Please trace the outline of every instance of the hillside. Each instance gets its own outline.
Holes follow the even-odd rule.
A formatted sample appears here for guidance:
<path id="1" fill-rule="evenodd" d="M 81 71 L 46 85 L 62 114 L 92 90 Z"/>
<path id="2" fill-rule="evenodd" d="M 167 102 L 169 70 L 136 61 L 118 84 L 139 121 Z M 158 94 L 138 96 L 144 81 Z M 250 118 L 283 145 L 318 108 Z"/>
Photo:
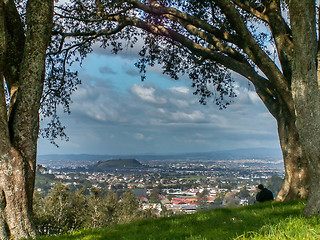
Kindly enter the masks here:
<path id="1" fill-rule="evenodd" d="M 138 221 L 128 224 L 120 224 L 103 229 L 87 229 L 70 234 L 53 237 L 43 237 L 38 239 L 57 240 L 85 240 L 101 240 L 106 239 L 111 240 L 122 240 L 120 239 L 133 240 L 149 239 L 160 240 L 165 239 L 172 240 L 176 239 L 193 240 L 203 240 L 250 239 L 258 239 L 262 240 L 269 239 L 320 239 L 320 221 L 316 218 L 312 218 L 308 219 L 300 215 L 304 206 L 304 202 L 297 201 L 281 203 L 277 202 L 258 204 L 245 207 L 226 209 L 218 209 L 206 212 L 202 212 L 192 215 L 185 215 L 166 218 L 151 219 Z"/>
<path id="2" fill-rule="evenodd" d="M 91 171 L 106 171 L 112 169 L 124 169 L 141 168 L 144 166 L 140 162 L 135 159 L 109 159 L 111 160 L 101 161 L 100 161 L 93 165 L 91 165 L 87 168 Z"/>

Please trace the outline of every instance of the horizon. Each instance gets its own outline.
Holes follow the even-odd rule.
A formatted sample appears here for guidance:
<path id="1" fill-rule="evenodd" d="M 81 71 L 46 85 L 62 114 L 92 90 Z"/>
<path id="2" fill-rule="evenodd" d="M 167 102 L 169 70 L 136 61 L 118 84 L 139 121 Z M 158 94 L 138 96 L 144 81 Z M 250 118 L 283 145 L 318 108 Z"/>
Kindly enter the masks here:
<path id="1" fill-rule="evenodd" d="M 114 154 L 106 153 L 100 154 L 80 153 L 64 153 L 44 154 L 37 154 L 37 156 L 41 156 L 60 155 L 69 155 L 78 156 L 82 155 L 95 156 L 144 156 L 153 155 L 157 156 L 176 155 L 184 155 L 201 154 L 205 154 L 226 153 L 234 153 L 239 152 L 239 156 L 241 151 L 247 151 L 247 154 L 260 154 L 264 151 L 270 151 L 270 155 L 279 155 L 282 159 L 282 152 L 278 150 L 280 149 L 274 148 L 242 148 L 240 149 L 231 149 L 219 150 L 215 151 L 215 150 L 211 151 L 199 152 L 179 152 L 169 153 L 171 152 L 165 153 L 143 153 L 123 154 Z M 260 151 L 260 153 L 258 152 L 253 153 L 252 151 Z"/>

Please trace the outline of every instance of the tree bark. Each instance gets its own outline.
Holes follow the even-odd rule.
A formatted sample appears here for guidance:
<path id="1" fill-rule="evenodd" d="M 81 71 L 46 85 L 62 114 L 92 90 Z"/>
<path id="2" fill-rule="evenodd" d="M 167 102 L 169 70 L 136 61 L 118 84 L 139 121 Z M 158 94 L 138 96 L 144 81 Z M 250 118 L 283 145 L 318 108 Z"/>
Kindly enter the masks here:
<path id="1" fill-rule="evenodd" d="M 3 227 L 0 230 L 1 231 L 0 236 L 9 236 L 14 239 L 19 239 L 31 237 L 36 237 L 36 232 L 32 225 L 32 209 L 29 204 L 31 200 L 28 196 L 28 188 L 26 178 L 25 164 L 20 154 L 12 147 L 6 154 L 2 153 L 0 177 L 0 188 L 5 199 L 2 205 L 3 211 L 1 222 L 3 223 Z"/>
<path id="2" fill-rule="evenodd" d="M 281 201 L 301 199 L 306 200 L 308 196 L 309 186 L 310 184 L 308 172 L 308 165 L 307 161 L 306 156 L 303 151 L 295 125 L 295 120 L 284 116 L 278 120 L 278 132 L 280 141 L 280 145 L 282 150 L 285 170 L 285 174 L 281 189 L 276 199 L 276 200 Z"/>
<path id="3" fill-rule="evenodd" d="M 304 212 L 305 216 L 320 215 L 320 184 L 320 133 L 320 95 L 317 77 L 317 66 L 316 62 L 317 56 L 317 47 L 316 24 L 315 14 L 316 16 L 315 4 L 313 1 L 305 0 L 291 0 L 289 5 L 290 15 L 290 20 L 292 28 L 294 45 L 294 60 L 293 71 L 292 90 L 296 115 L 296 125 L 300 138 L 301 143 L 307 158 L 309 167 L 310 183 L 310 188 L 308 200 Z"/>

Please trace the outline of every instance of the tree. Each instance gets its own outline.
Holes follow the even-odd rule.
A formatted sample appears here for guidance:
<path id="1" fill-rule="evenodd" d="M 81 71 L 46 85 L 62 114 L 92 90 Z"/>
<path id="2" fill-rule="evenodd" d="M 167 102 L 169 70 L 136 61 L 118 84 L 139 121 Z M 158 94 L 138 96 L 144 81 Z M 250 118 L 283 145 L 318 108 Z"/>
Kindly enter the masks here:
<path id="1" fill-rule="evenodd" d="M 207 189 L 203 189 L 200 193 L 200 191 L 196 194 L 198 207 L 200 209 L 205 209 L 207 204 L 209 192 Z"/>
<path id="2" fill-rule="evenodd" d="M 161 192 L 162 186 L 157 187 L 153 188 L 153 189 L 149 197 L 150 202 L 153 203 L 160 203 L 161 201 L 160 196 L 162 192 L 162 190 Z"/>
<path id="3" fill-rule="evenodd" d="M 250 196 L 250 194 L 246 187 L 247 186 L 245 186 L 241 188 L 239 193 L 238 194 L 239 197 L 242 198 L 249 198 Z"/>
<path id="4" fill-rule="evenodd" d="M 160 203 L 161 200 L 159 196 L 159 192 L 158 194 L 156 191 L 153 191 L 150 195 L 150 197 L 149 198 L 151 203 Z"/>
<path id="5" fill-rule="evenodd" d="M 108 218 L 107 221 L 111 224 L 113 224 L 117 222 L 117 220 L 119 213 L 118 209 L 119 201 L 117 193 L 110 191 L 107 193 L 106 200 L 106 206 L 108 214 Z"/>
<path id="6" fill-rule="evenodd" d="M 277 200 L 304 199 L 309 198 L 304 213 L 308 215 L 318 214 L 320 209 L 318 185 L 320 167 L 319 134 L 319 92 L 317 76 L 318 47 L 316 15 L 316 2 L 307 0 L 211 0 L 201 1 L 191 0 L 185 1 L 177 0 L 160 1 L 151 0 L 97 1 L 93 3 L 76 1 L 73 6 L 62 7 L 63 19 L 73 23 L 72 33 L 58 32 L 61 37 L 81 35 L 83 40 L 75 39 L 74 46 L 82 41 L 87 44 L 86 53 L 92 49 L 89 41 L 98 39 L 106 29 L 103 24 L 113 21 L 112 29 L 117 32 L 119 28 L 123 29 L 122 34 L 115 34 L 111 40 L 114 52 L 121 50 L 123 42 L 116 41 L 120 38 L 127 39 L 131 43 L 135 41 L 135 34 L 140 34 L 146 43 L 140 53 L 141 59 L 136 64 L 140 69 L 143 79 L 147 65 L 163 64 L 163 72 L 177 79 L 180 73 L 188 74 L 191 78 L 202 103 L 206 103 L 206 98 L 216 94 L 216 104 L 223 108 L 229 104 L 228 98 L 234 96 L 230 71 L 240 74 L 249 80 L 254 86 L 257 93 L 269 111 L 276 119 L 285 168 L 285 177 Z M 91 26 L 90 31 L 86 31 L 80 23 Z M 102 39 L 102 45 L 106 44 L 106 39 Z M 274 51 L 269 51 L 272 44 Z M 136 31 L 132 26 L 141 30 Z"/>
<path id="7" fill-rule="evenodd" d="M 100 189 L 95 188 L 91 188 L 91 194 L 89 204 L 90 219 L 92 223 L 91 227 L 95 228 L 104 226 L 107 222 L 106 219 L 107 219 L 106 215 L 105 204 L 103 193 Z"/>
<path id="8" fill-rule="evenodd" d="M 70 189 L 61 183 L 56 183 L 53 189 L 47 196 L 42 192 L 35 191 L 33 200 L 34 204 L 33 211 L 34 209 L 34 223 L 39 234 L 40 235 L 51 235 L 74 231 L 75 229 L 93 227 L 91 216 L 88 207 L 90 200 L 84 193 L 84 190 L 78 190 L 73 194 Z"/>
<path id="9" fill-rule="evenodd" d="M 223 201 L 225 202 L 225 206 L 228 207 L 234 207 L 239 205 L 240 200 L 239 196 L 235 193 L 231 191 L 229 192 L 227 192 L 225 196 Z"/>
<path id="10" fill-rule="evenodd" d="M 85 227 L 89 225 L 89 223 L 92 223 L 91 219 L 88 219 L 89 213 L 89 208 L 88 197 L 84 194 L 85 190 L 83 187 L 82 189 L 78 190 L 76 190 L 74 194 L 71 194 L 71 200 L 70 209 L 67 210 L 71 212 L 71 214 L 70 215 L 72 219 L 72 224 L 69 230 L 70 231 L 72 231 L 76 229 Z"/>
<path id="11" fill-rule="evenodd" d="M 19 12 L 13 0 L 8 1 L 0 0 L 0 120 L 0 154 L 1 158 L 0 177 L 0 239 L 7 239 L 11 238 L 18 239 L 25 237 L 35 236 L 35 230 L 32 225 L 31 219 L 32 213 L 32 203 L 36 166 L 36 153 L 39 128 L 39 112 L 45 75 L 45 69 L 46 51 L 50 40 L 53 15 L 53 0 L 31 0 L 27 2 L 17 2 L 17 4 L 24 4 L 24 11 Z"/>
<path id="12" fill-rule="evenodd" d="M 138 208 L 139 204 L 133 192 L 129 190 L 128 190 L 122 194 L 119 209 L 119 217 L 118 221 L 121 222 L 128 222 L 134 219 L 138 216 Z"/>
<path id="13" fill-rule="evenodd" d="M 268 189 L 273 192 L 274 196 L 280 191 L 283 179 L 280 177 L 276 175 L 273 175 L 268 182 L 265 183 L 267 184 L 265 184 Z"/>
<path id="14" fill-rule="evenodd" d="M 57 114 L 57 106 L 61 105 L 65 112 L 70 112 L 69 107 L 71 94 L 79 83 L 76 73 L 70 71 L 65 67 L 79 57 L 70 47 L 61 51 L 61 40 L 56 32 L 62 27 L 59 23 L 61 9 L 57 7 L 54 9 L 54 0 L 0 0 L 0 131 L 0 239 L 17 239 L 35 237 L 36 231 L 32 222 L 33 208 L 33 196 L 35 180 L 37 147 L 37 141 L 39 134 L 48 138 L 53 144 L 56 137 L 65 138 L 64 128 L 61 123 Z M 40 113 L 42 118 L 48 117 L 52 119 L 46 128 L 40 131 L 39 127 Z M 86 52 L 80 50 L 86 48 L 85 42 L 82 47 L 78 46 L 80 57 L 84 57 Z M 110 28 L 110 34 L 114 34 L 118 31 Z M 107 36 L 109 30 L 105 30 L 103 34 Z M 64 29 L 68 31 L 67 24 Z M 73 60 L 68 57 L 75 56 Z"/>

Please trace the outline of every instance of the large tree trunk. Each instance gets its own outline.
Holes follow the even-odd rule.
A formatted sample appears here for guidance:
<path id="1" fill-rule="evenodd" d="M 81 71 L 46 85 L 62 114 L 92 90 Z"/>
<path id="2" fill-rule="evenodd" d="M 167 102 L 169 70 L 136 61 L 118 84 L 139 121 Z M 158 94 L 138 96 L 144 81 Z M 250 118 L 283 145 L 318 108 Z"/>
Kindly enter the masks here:
<path id="1" fill-rule="evenodd" d="M 2 213 L 0 223 L 1 221 L 0 235 L 1 239 L 8 239 L 9 236 L 14 239 L 18 239 L 32 237 L 36 237 L 36 232 L 33 228 L 32 223 L 32 201 L 32 196 L 31 187 L 27 185 L 35 178 L 27 180 L 25 161 L 17 151 L 12 147 L 7 153 L 2 153 L 0 177 L 0 190 L 2 197 L 1 209 Z"/>
<path id="2" fill-rule="evenodd" d="M 0 121 L 0 238 L 5 240 L 35 237 L 36 233 L 32 223 L 32 205 L 35 177 L 37 145 L 39 126 L 39 111 L 45 75 L 45 66 L 46 52 L 51 35 L 53 14 L 53 0 L 28 0 L 26 12 L 26 31 L 21 25 L 21 19 L 13 1 L 6 1 L 0 0 Z M 7 107 L 4 93 L 5 84 L 11 93 L 15 92 L 15 98 L 11 94 L 10 111 Z"/>
<path id="3" fill-rule="evenodd" d="M 284 179 L 276 200 L 281 201 L 301 199 L 307 199 L 309 190 L 310 180 L 308 173 L 308 163 L 307 158 L 300 141 L 298 131 L 295 124 L 296 115 L 295 117 L 294 105 L 292 97 L 289 97 L 284 100 L 279 93 L 274 93 L 277 98 L 271 97 L 271 98 L 259 88 L 255 90 L 269 111 L 275 118 L 277 122 L 279 139 L 283 157 L 285 173 Z"/>
<path id="4" fill-rule="evenodd" d="M 317 67 L 316 63 L 317 53 L 317 44 L 315 10 L 315 6 L 314 1 L 304 0 L 291 0 L 289 5 L 290 11 L 290 18 L 292 29 L 294 45 L 294 62 L 293 71 L 292 90 L 296 115 L 296 124 L 300 139 L 302 145 L 307 157 L 309 169 L 310 183 L 310 189 L 307 204 L 304 210 L 305 215 L 310 216 L 320 214 L 320 153 L 320 95 L 317 77 Z"/>
<path id="5" fill-rule="evenodd" d="M 308 165 L 307 160 L 301 145 L 295 124 L 294 119 L 282 116 L 278 121 L 278 132 L 283 156 L 285 171 L 285 176 L 282 185 L 281 189 L 276 199 L 276 200 L 280 201 L 302 199 L 307 199 L 308 195 L 309 186 Z"/>

